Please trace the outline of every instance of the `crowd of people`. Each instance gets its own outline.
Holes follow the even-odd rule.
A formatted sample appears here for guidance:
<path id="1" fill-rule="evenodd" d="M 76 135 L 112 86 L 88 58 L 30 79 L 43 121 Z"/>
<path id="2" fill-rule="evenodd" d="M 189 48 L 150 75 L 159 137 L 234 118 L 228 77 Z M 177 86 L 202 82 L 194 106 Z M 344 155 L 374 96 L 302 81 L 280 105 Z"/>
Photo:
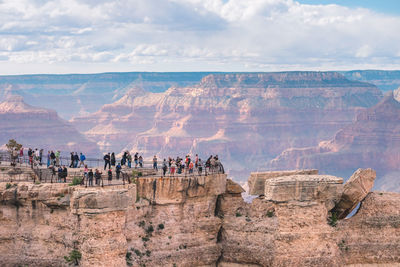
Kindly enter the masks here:
<path id="1" fill-rule="evenodd" d="M 152 168 L 155 172 L 160 172 L 163 177 L 168 175 L 172 177 L 176 175 L 185 174 L 193 175 L 194 174 L 202 175 L 202 173 L 224 173 L 224 169 L 217 155 L 209 157 L 205 162 L 196 154 L 193 160 L 189 154 L 183 158 L 179 157 L 173 158 L 171 157 L 165 158 L 160 162 L 155 154 L 151 162 Z M 51 170 L 52 178 L 57 177 L 57 182 L 65 182 L 68 175 L 67 165 L 70 168 L 83 168 L 84 178 L 81 183 L 85 182 L 90 186 L 99 185 L 103 174 L 98 168 L 94 169 L 89 168 L 85 162 L 87 157 L 82 153 L 74 152 L 70 152 L 70 156 L 68 164 L 62 164 L 60 151 L 49 150 L 47 154 L 47 168 Z M 114 152 L 103 155 L 105 177 L 107 177 L 108 184 L 112 184 L 113 176 L 119 181 L 123 169 L 129 169 L 133 168 L 137 169 L 144 168 L 144 157 L 137 152 L 132 155 L 129 151 L 125 151 L 120 159 L 117 159 Z M 29 148 L 27 152 L 29 163 L 31 167 L 44 165 L 43 149 L 36 149 Z M 12 157 L 19 158 L 21 165 L 26 159 L 26 155 L 24 158 L 24 148 L 21 148 L 19 152 L 13 153 Z M 159 163 L 161 163 L 161 167 L 159 170 Z"/>

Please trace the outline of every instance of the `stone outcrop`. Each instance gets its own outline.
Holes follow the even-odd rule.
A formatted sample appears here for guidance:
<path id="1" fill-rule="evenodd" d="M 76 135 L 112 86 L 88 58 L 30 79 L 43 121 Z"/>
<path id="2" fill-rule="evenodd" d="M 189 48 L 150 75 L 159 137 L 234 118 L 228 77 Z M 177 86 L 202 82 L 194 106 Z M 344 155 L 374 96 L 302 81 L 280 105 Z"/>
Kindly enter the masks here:
<path id="1" fill-rule="evenodd" d="M 98 188 L 94 189 L 86 189 L 82 187 L 72 187 L 65 184 L 34 184 L 26 182 L 17 183 L 0 183 L 0 222 L 2 226 L 0 230 L 0 266 L 65 266 L 65 258 L 74 248 L 82 253 L 81 266 L 122 266 L 125 262 L 125 258 L 127 242 L 123 230 L 127 210 L 132 207 L 133 201 L 136 197 L 136 189 L 134 185 L 116 187 L 111 190 Z"/>
<path id="2" fill-rule="evenodd" d="M 351 218 L 328 224 L 332 204 L 338 201 L 342 192 L 342 178 L 325 175 L 306 175 L 302 174 L 268 179 L 265 183 L 266 194 L 246 204 L 241 195 L 243 190 L 238 184 L 222 175 L 213 175 L 198 177 L 158 177 L 138 178 L 135 184 L 102 188 L 69 187 L 63 184 L 46 184 L 36 185 L 29 183 L 6 184 L 0 183 L 0 262 L 1 266 L 64 266 L 64 257 L 74 248 L 82 253 L 81 266 L 232 266 L 341 266 L 363 264 L 399 264 L 400 195 L 393 193 L 369 193 L 362 202 L 359 211 Z"/>
<path id="3" fill-rule="evenodd" d="M 360 208 L 353 217 L 339 221 L 336 231 L 336 243 L 340 250 L 340 257 L 344 260 L 342 265 L 357 266 L 400 266 L 400 212 L 399 208 L 400 204 L 400 194 L 387 192 L 370 192 L 362 202 Z"/>
<path id="4" fill-rule="evenodd" d="M 304 202 L 317 201 L 325 203 L 327 210 L 331 210 L 339 200 L 341 198 L 343 187 L 342 189 L 343 180 L 342 178 L 326 175 L 294 175 L 290 176 L 287 176 L 269 179 L 265 183 L 265 193 L 264 199 L 269 201 L 278 202 L 284 202 L 295 201 Z"/>
<path id="5" fill-rule="evenodd" d="M 335 211 L 339 219 L 345 218 L 367 195 L 373 187 L 376 176 L 376 172 L 371 169 L 358 169 L 350 178 L 344 185 L 343 193 L 340 200 L 335 207 L 334 211 Z"/>
<path id="6" fill-rule="evenodd" d="M 273 178 L 285 176 L 296 175 L 314 175 L 318 174 L 318 170 L 293 170 L 289 171 L 279 171 L 257 172 L 252 172 L 248 181 L 249 190 L 249 194 L 252 195 L 263 195 L 265 191 L 265 186 L 266 180 Z"/>

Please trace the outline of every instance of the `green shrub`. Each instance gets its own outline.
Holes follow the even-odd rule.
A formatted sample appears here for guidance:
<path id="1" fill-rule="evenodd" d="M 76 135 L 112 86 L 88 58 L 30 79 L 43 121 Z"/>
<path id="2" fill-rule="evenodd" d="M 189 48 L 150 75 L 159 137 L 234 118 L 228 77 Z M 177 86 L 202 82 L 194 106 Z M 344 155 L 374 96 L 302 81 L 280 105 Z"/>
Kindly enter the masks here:
<path id="1" fill-rule="evenodd" d="M 138 225 L 140 226 L 138 227 L 144 228 L 145 224 L 145 221 L 140 221 Z"/>
<path id="2" fill-rule="evenodd" d="M 80 261 L 82 256 L 80 252 L 77 250 L 75 249 L 70 252 L 69 256 L 64 256 L 64 260 L 65 259 L 67 263 L 71 263 L 77 266 L 78 264 L 79 266 L 79 261 Z"/>
<path id="3" fill-rule="evenodd" d="M 133 265 L 132 262 L 132 253 L 128 251 L 126 254 L 126 263 L 128 266 L 132 266 Z"/>
<path id="4" fill-rule="evenodd" d="M 150 239 L 146 236 L 147 237 L 142 237 L 142 241 L 145 242 L 149 241 Z"/>
<path id="5" fill-rule="evenodd" d="M 139 250 L 135 249 L 134 250 L 135 254 L 139 257 L 142 257 L 142 254 Z"/>
<path id="6" fill-rule="evenodd" d="M 164 229 L 164 224 L 159 224 L 158 227 L 159 231 L 160 230 Z"/>
<path id="7" fill-rule="evenodd" d="M 236 212 L 236 217 L 241 217 L 243 215 L 239 212 Z"/>
<path id="8" fill-rule="evenodd" d="M 266 215 L 268 216 L 266 217 L 273 217 L 274 215 L 274 211 L 268 211 Z"/>
<path id="9" fill-rule="evenodd" d="M 80 185 L 82 180 L 81 181 L 81 177 L 73 177 L 72 183 L 69 184 L 69 186 L 73 186 Z"/>
<path id="10" fill-rule="evenodd" d="M 336 227 L 337 225 L 338 217 L 337 219 L 337 214 L 336 212 L 332 212 L 330 217 L 328 219 L 328 224 L 333 227 Z"/>
<path id="11" fill-rule="evenodd" d="M 151 225 L 146 229 L 146 233 L 149 234 L 151 234 L 154 230 L 153 226 Z"/>
<path id="12" fill-rule="evenodd" d="M 9 183 L 6 184 L 6 189 L 8 189 L 12 187 L 13 186 Z"/>
<path id="13" fill-rule="evenodd" d="M 147 249 L 145 253 L 147 257 L 150 257 L 151 253 L 152 252 L 148 250 Z"/>

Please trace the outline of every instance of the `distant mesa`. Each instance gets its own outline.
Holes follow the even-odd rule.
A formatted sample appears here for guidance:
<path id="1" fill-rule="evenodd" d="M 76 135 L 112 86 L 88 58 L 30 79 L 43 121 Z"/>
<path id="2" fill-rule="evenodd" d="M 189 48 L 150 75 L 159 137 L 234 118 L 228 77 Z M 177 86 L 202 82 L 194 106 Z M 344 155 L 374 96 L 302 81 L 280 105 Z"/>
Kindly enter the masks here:
<path id="1" fill-rule="evenodd" d="M 96 144 L 90 141 L 66 121 L 62 119 L 58 116 L 56 111 L 32 106 L 24 102 L 23 97 L 15 95 L 10 95 L 0 105 L 0 144 L 4 144 L 10 139 L 15 139 L 26 147 L 49 149 L 57 149 L 63 151 L 81 151 L 94 154 L 99 152 Z"/>
<path id="2" fill-rule="evenodd" d="M 355 166 L 362 168 L 372 167 L 378 171 L 386 172 L 399 170 L 400 154 L 399 148 L 400 146 L 400 103 L 394 99 L 393 93 L 389 92 L 382 101 L 375 106 L 360 112 L 353 123 L 345 127 L 338 131 L 332 140 L 321 142 L 317 147 L 293 148 L 284 151 L 269 164 L 272 169 L 278 169 L 283 167 L 296 168 L 316 168 L 328 172 L 341 172 L 347 174 L 352 172 Z"/>

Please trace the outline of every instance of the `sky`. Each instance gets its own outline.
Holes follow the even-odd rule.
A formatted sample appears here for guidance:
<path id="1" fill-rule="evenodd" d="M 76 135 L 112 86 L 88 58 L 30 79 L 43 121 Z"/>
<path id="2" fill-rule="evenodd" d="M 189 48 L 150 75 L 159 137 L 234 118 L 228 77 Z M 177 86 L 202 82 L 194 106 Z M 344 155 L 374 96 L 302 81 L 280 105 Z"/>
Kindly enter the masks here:
<path id="1" fill-rule="evenodd" d="M 0 75 L 46 73 L 86 73 L 132 71 L 255 71 L 389 69 L 400 69 L 400 0 L 366 0 L 193 0 L 0 0 Z"/>

